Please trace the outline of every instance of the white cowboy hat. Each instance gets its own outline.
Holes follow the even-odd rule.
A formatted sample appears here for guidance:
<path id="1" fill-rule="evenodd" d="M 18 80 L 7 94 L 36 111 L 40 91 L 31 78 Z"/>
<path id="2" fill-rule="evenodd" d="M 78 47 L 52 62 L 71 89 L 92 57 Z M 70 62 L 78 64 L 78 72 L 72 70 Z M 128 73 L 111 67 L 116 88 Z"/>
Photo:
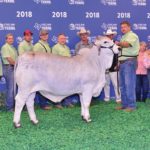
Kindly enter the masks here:
<path id="1" fill-rule="evenodd" d="M 90 35 L 90 31 L 85 29 L 86 28 L 81 28 L 80 31 L 77 32 L 77 35 L 80 36 L 82 34 L 86 34 Z"/>
<path id="2" fill-rule="evenodd" d="M 116 35 L 118 33 L 115 31 L 110 30 L 112 29 L 108 29 L 107 31 L 103 33 L 103 34 L 107 36 L 108 35 Z"/>

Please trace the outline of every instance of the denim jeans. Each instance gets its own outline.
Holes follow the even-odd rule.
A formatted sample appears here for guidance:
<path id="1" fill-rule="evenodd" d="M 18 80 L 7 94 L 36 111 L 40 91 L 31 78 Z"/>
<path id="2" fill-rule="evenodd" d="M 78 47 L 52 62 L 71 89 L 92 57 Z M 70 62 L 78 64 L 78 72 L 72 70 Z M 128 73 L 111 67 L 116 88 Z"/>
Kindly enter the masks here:
<path id="1" fill-rule="evenodd" d="M 65 98 L 60 102 L 54 103 L 54 105 L 57 105 L 68 106 L 73 103 L 72 102 L 72 101 L 71 97 L 67 97 Z"/>
<path id="2" fill-rule="evenodd" d="M 148 76 L 146 75 L 136 75 L 136 99 L 137 101 L 141 101 L 145 102 L 147 98 L 149 89 L 149 85 Z"/>
<path id="3" fill-rule="evenodd" d="M 135 92 L 136 84 L 136 73 L 137 63 L 136 59 L 132 60 L 128 60 L 121 64 L 120 65 L 120 71 L 119 69 L 120 77 L 120 89 L 121 93 L 122 107 L 126 108 L 130 107 L 128 108 L 136 108 L 136 96 Z"/>
<path id="4" fill-rule="evenodd" d="M 3 72 L 6 82 L 6 103 L 5 101 L 6 109 L 9 110 L 10 110 L 14 108 L 15 101 L 14 98 L 14 67 L 11 65 L 3 65 Z"/>
<path id="5" fill-rule="evenodd" d="M 47 105 L 48 107 L 48 101 L 49 101 L 46 97 L 42 96 L 38 91 L 36 94 L 36 98 L 38 98 L 39 106 L 42 108 L 46 107 Z"/>

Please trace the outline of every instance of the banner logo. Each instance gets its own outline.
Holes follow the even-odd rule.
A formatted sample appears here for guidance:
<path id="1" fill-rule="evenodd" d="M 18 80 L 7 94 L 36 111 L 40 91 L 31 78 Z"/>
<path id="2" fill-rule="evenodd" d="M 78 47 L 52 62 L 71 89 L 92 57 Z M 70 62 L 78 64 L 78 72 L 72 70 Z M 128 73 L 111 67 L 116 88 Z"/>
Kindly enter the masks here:
<path id="1" fill-rule="evenodd" d="M 0 0 L 0 3 L 10 3 L 14 4 L 15 2 L 15 0 Z"/>
<path id="2" fill-rule="evenodd" d="M 50 5 L 52 3 L 51 0 L 32 0 L 37 4 Z"/>
<path id="3" fill-rule="evenodd" d="M 34 27 L 36 30 L 40 30 L 41 28 L 46 30 L 50 30 L 51 32 L 52 28 L 52 24 L 46 23 L 38 24 L 40 23 L 35 23 Z"/>
<path id="4" fill-rule="evenodd" d="M 76 24 L 72 23 L 70 24 L 69 25 L 69 29 L 72 30 L 80 30 L 81 28 L 85 28 L 85 24 L 81 23 L 74 23 Z"/>
<path id="5" fill-rule="evenodd" d="M 133 26 L 133 30 L 147 30 L 147 24 L 138 24 L 134 23 Z"/>
<path id="6" fill-rule="evenodd" d="M 68 3 L 71 5 L 84 5 L 85 3 L 85 1 L 83 0 L 68 0 Z"/>
<path id="7" fill-rule="evenodd" d="M 110 29 L 113 30 L 117 30 L 117 24 L 110 23 L 106 24 L 108 23 L 102 23 L 101 28 L 104 30 Z"/>
<path id="8" fill-rule="evenodd" d="M 147 1 L 145 0 L 132 0 L 132 5 L 135 6 L 146 6 L 147 5 Z"/>
<path id="9" fill-rule="evenodd" d="M 16 30 L 16 25 L 13 23 L 0 23 L 0 30 L 4 30 L 2 31 L 7 30 Z"/>
<path id="10" fill-rule="evenodd" d="M 101 3 L 106 6 L 116 6 L 117 4 L 117 0 L 101 0 Z"/>

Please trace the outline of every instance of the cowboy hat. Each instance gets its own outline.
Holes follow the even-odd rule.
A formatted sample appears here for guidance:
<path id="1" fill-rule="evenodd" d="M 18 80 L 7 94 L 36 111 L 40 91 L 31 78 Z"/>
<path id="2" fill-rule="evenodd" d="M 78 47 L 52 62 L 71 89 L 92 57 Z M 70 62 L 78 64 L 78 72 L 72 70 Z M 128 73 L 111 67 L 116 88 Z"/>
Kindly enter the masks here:
<path id="1" fill-rule="evenodd" d="M 82 34 L 86 34 L 90 35 L 90 31 L 85 29 L 86 28 L 81 28 L 80 31 L 77 32 L 77 35 L 80 36 Z"/>
<path id="2" fill-rule="evenodd" d="M 108 35 L 116 35 L 118 33 L 115 31 L 110 30 L 112 29 L 108 29 L 107 31 L 103 33 L 103 34 L 107 36 Z"/>

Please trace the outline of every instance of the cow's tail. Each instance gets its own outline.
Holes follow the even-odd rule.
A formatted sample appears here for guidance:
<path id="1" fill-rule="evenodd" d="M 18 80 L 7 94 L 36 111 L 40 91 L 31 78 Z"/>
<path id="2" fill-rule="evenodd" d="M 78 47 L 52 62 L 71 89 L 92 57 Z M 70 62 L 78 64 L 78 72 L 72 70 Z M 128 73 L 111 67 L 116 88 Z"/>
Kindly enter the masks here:
<path id="1" fill-rule="evenodd" d="M 17 58 L 17 59 L 14 66 L 14 97 L 15 97 L 17 93 L 17 89 L 16 76 L 16 72 L 18 64 L 18 59 L 20 58 Z"/>

